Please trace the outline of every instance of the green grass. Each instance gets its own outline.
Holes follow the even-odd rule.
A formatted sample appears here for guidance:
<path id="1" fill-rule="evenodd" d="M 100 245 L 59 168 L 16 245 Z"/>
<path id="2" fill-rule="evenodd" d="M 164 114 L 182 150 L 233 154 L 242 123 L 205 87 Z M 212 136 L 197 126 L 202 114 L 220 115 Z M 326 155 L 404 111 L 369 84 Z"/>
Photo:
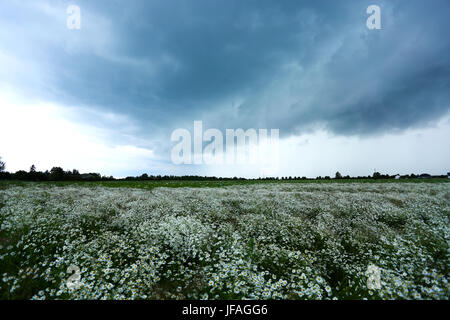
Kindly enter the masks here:
<path id="1" fill-rule="evenodd" d="M 67 181 L 29 182 L 23 181 L 0 181 L 0 189 L 8 188 L 10 186 L 20 186 L 24 187 L 37 185 L 48 186 L 56 186 L 60 187 L 69 186 L 97 187 L 98 186 L 114 188 L 134 188 L 150 190 L 157 187 L 180 188 L 188 187 L 197 188 L 212 187 L 210 188 L 238 185 L 281 183 L 317 184 L 336 183 L 403 183 L 407 182 L 420 183 L 448 183 L 450 180 L 445 178 L 425 179 L 414 178 L 412 179 L 394 180 L 390 179 L 363 179 L 341 180 L 224 180 L 208 181 L 194 180 L 178 181 L 174 180 L 146 181 L 127 181 L 123 180 L 115 181 L 97 181 L 93 182 Z"/>
<path id="2" fill-rule="evenodd" d="M 24 187 L 37 185 L 48 186 L 74 186 L 95 187 L 99 186 L 115 188 L 134 188 L 151 190 L 158 187 L 181 188 L 186 187 L 196 188 L 212 187 L 210 188 L 238 185 L 281 183 L 317 184 L 336 183 L 450 183 L 450 179 L 446 178 L 433 178 L 429 179 L 413 178 L 396 180 L 390 179 L 361 179 L 319 180 L 215 180 L 211 181 L 193 180 L 178 181 L 176 180 L 142 181 L 127 181 L 123 180 L 111 181 L 97 181 L 93 182 L 85 181 L 66 181 L 30 182 L 11 180 L 13 181 L 0 181 L 0 190 L 13 186 L 20 186 Z"/>

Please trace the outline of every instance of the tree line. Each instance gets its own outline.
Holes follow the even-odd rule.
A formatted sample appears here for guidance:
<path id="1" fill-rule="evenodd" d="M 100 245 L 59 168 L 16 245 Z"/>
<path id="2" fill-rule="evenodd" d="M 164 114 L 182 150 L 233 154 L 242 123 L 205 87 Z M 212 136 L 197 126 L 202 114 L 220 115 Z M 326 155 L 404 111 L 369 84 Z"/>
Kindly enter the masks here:
<path id="1" fill-rule="evenodd" d="M 117 179 L 112 176 L 104 176 L 99 173 L 81 173 L 75 169 L 67 171 L 60 167 L 54 167 L 49 171 L 37 171 L 34 165 L 30 167 L 29 171 L 21 170 L 12 173 L 5 171 L 6 164 L 0 156 L 0 180 L 44 181 L 106 181 L 119 180 L 136 181 L 159 180 L 201 180 L 205 181 L 224 180 L 327 180 L 369 179 L 422 178 L 446 178 L 447 175 L 432 176 L 426 173 L 418 175 L 414 174 L 406 175 L 394 175 L 382 174 L 374 171 L 373 175 L 352 177 L 348 175 L 344 176 L 338 171 L 332 179 L 330 176 L 318 176 L 315 178 L 308 178 L 304 176 L 266 177 L 262 178 L 250 179 L 238 177 L 226 178 L 211 176 L 185 175 L 184 176 L 166 175 L 149 175 L 145 173 L 139 176 L 129 176 L 123 179 Z"/>

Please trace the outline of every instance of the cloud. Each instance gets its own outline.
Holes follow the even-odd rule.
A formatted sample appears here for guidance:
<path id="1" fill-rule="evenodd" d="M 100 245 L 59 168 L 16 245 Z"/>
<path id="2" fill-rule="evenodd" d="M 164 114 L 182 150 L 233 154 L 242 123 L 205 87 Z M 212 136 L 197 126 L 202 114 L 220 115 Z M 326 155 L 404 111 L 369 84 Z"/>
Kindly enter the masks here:
<path id="1" fill-rule="evenodd" d="M 9 92 L 0 92 L 0 112 L 2 116 L 0 120 L 0 149 L 10 171 L 14 171 L 28 168 L 34 163 L 39 170 L 47 170 L 54 166 L 62 166 L 65 170 L 77 169 L 83 172 L 98 172 L 100 169 L 102 174 L 119 176 L 131 169 L 144 171 L 150 167 L 154 159 L 154 150 L 138 146 L 136 139 L 130 139 L 127 133 L 133 126 L 131 122 L 127 127 L 122 126 L 128 122 L 126 116 L 110 113 L 105 115 L 86 112 L 82 108 L 67 107 L 49 103 L 29 104 L 16 98 Z M 93 117 L 97 118 L 97 126 L 85 122 L 81 123 L 76 121 L 78 117 L 82 118 Z M 122 127 L 113 131 L 111 129 L 111 124 L 116 124 L 120 120 Z"/>
<path id="2" fill-rule="evenodd" d="M 386 133 L 363 138 L 356 136 L 338 136 L 322 130 L 281 139 L 279 145 L 279 168 L 271 175 L 314 178 L 318 176 L 328 176 L 333 177 L 338 170 L 342 175 L 361 176 L 373 175 L 374 170 L 390 175 L 401 174 L 416 174 L 427 173 L 435 175 L 447 174 L 450 155 L 450 149 L 446 147 L 450 133 L 450 114 L 431 127 L 408 129 L 398 133 Z M 206 175 L 227 177 L 242 176 L 252 178 L 261 177 L 260 166 L 249 165 L 237 166 L 205 166 Z"/>
<path id="3" fill-rule="evenodd" d="M 191 115 L 222 114 L 232 107 L 233 101 L 242 100 L 237 114 L 229 114 L 224 125 L 231 127 L 242 124 L 249 126 L 280 127 L 287 134 L 314 122 L 325 122 L 334 133 L 353 134 L 403 128 L 442 116 L 449 107 L 448 98 L 450 75 L 449 40 L 439 32 L 450 27 L 445 11 L 450 8 L 448 1 L 438 1 L 431 7 L 418 2 L 381 1 L 383 30 L 370 32 L 365 25 L 367 1 L 334 3 L 327 1 L 285 2 L 262 1 L 245 3 L 209 1 L 187 2 L 159 2 L 137 1 L 125 8 L 117 3 L 80 1 L 83 23 L 80 32 L 65 29 L 65 5 L 45 2 L 21 5 L 15 1 L 9 10 L 25 22 L 19 26 L 8 19 L 2 26 L 2 30 L 19 30 L 23 41 L 14 41 L 3 31 L 1 43 L 15 43 L 5 50 L 28 65 L 45 65 L 45 70 L 35 67 L 30 70 L 31 76 L 39 71 L 53 89 L 53 99 L 68 99 L 72 102 L 129 113 L 137 118 L 156 123 L 162 120 L 169 124 L 185 120 L 191 122 Z M 403 121 L 396 120 L 405 113 L 416 115 Z M 45 86 L 40 85 L 35 90 L 44 90 Z"/>
<path id="4" fill-rule="evenodd" d="M 286 138 L 323 130 L 332 135 L 353 137 L 376 136 L 432 126 L 450 110 L 450 38 L 443 33 L 450 28 L 448 0 L 437 0 L 431 5 L 421 1 L 375 1 L 381 8 L 382 30 L 366 29 L 367 9 L 374 1 L 226 1 L 154 1 L 138 0 L 125 4 L 115 1 L 76 1 L 81 9 L 81 30 L 67 30 L 66 25 L 68 1 L 41 0 L 31 2 L 10 1 L 0 4 L 0 86 L 10 86 L 21 95 L 44 104 L 50 102 L 65 108 L 76 105 L 76 110 L 83 110 L 77 117 L 76 122 L 107 128 L 110 145 L 127 144 L 152 151 L 162 164 L 169 156 L 171 131 L 180 127 L 190 128 L 194 120 L 203 120 L 207 127 L 224 128 L 279 128 L 281 136 Z M 116 128 L 131 125 L 124 134 Z M 108 114 L 119 118 L 104 118 Z"/>

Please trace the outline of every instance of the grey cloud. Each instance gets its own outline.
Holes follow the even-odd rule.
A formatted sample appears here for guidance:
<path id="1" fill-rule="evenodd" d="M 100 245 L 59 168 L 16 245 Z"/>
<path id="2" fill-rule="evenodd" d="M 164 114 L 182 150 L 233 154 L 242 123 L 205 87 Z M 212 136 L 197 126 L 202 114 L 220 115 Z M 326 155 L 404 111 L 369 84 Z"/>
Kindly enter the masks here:
<path id="1" fill-rule="evenodd" d="M 124 113 L 140 122 L 143 135 L 153 139 L 163 149 L 170 131 L 179 126 L 190 126 L 195 119 L 206 120 L 208 126 L 221 128 L 250 127 L 280 128 L 281 134 L 293 134 L 306 130 L 316 123 L 323 123 L 333 133 L 351 135 L 371 134 L 426 124 L 441 117 L 449 111 L 450 73 L 450 40 L 444 33 L 450 29 L 450 2 L 437 0 L 430 4 L 423 1 L 375 1 L 381 5 L 383 30 L 368 31 L 364 23 L 367 17 L 365 10 L 373 1 L 135 1 L 125 3 L 117 1 L 78 1 L 82 11 L 82 31 L 68 31 L 64 25 L 66 3 L 42 2 L 54 6 L 53 12 L 62 12 L 61 19 L 17 2 L 3 5 L 1 27 L 22 32 L 23 39 L 16 42 L 5 32 L 0 33 L 2 51 L 36 67 L 14 81 L 26 92 L 56 101 Z M 12 81 L 9 75 L 0 72 L 1 82 Z M 33 80 L 36 72 L 40 72 L 45 82 Z"/>

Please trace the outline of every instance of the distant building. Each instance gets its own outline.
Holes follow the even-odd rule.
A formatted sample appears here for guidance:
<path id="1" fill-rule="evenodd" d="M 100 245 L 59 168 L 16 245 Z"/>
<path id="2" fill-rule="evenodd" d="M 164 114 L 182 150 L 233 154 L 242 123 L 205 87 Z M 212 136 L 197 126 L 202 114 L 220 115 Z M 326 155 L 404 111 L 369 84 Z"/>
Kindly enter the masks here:
<path id="1" fill-rule="evenodd" d="M 400 175 L 397 174 L 395 177 L 396 181 L 398 179 L 400 179 Z"/>
<path id="2" fill-rule="evenodd" d="M 448 172 L 447 175 L 448 178 L 450 178 L 450 172 Z"/>

